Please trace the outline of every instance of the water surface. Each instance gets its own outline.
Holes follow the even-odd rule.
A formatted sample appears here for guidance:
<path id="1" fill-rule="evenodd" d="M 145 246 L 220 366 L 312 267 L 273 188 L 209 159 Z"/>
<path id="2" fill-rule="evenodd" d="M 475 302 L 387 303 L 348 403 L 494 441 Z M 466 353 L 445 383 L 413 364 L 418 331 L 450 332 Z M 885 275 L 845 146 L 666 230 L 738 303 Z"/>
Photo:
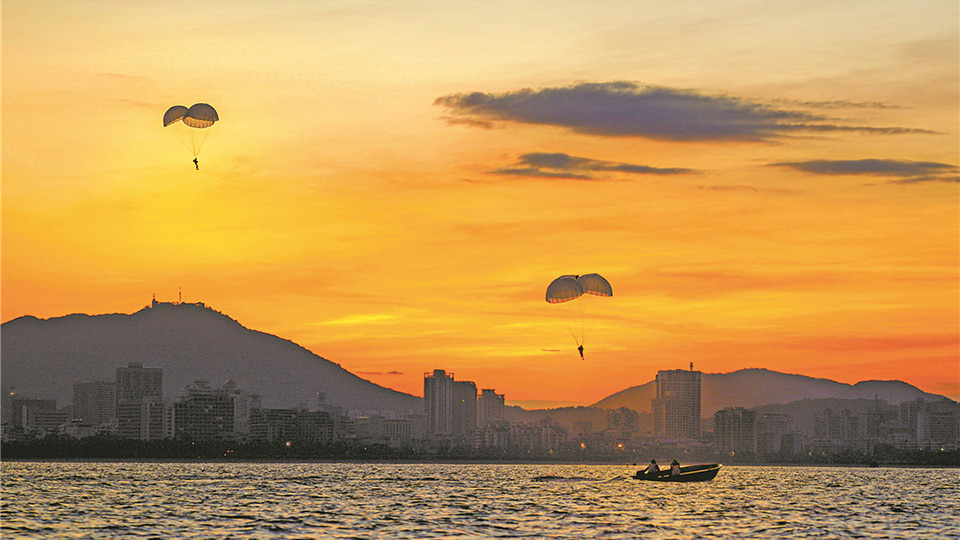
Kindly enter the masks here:
<path id="1" fill-rule="evenodd" d="M 75 463 L 3 462 L 0 537 L 13 538 L 355 538 L 359 539 L 454 538 L 958 538 L 957 519 L 960 514 L 960 471 L 951 469 L 763 467 L 724 467 L 712 482 L 680 484 L 630 480 L 634 467 L 589 465 L 258 463 Z"/>

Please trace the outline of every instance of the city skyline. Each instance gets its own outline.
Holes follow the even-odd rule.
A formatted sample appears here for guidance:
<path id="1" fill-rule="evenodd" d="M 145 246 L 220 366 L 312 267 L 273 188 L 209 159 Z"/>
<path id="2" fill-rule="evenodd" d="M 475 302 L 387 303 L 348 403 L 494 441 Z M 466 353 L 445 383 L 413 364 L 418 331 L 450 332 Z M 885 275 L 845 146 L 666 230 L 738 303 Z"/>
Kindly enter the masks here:
<path id="1" fill-rule="evenodd" d="M 378 385 L 286 339 L 249 328 L 202 302 L 161 302 L 155 299 L 143 309 L 131 314 L 74 315 L 46 320 L 27 318 L 4 330 L 7 359 L 4 365 L 4 388 L 28 397 L 63 398 L 61 385 L 39 373 L 62 372 L 75 382 L 102 380 L 105 372 L 112 373 L 123 364 L 167 366 L 177 382 L 167 386 L 164 396 L 193 387 L 197 381 L 236 381 L 277 404 L 281 395 L 286 403 L 312 401 L 319 391 L 335 402 L 358 394 L 354 380 L 394 395 L 394 390 Z M 792 374 L 754 368 L 743 368 L 727 373 L 704 373 L 713 378 L 712 391 L 734 385 L 745 402 L 729 401 L 728 389 L 712 395 L 710 407 L 766 404 L 756 399 L 768 394 L 767 384 L 784 388 L 795 400 L 835 395 L 865 399 L 877 397 L 896 403 L 912 392 L 937 396 L 912 385 L 901 387 L 902 381 L 861 380 L 852 385 L 799 373 Z M 652 410 L 661 407 L 667 415 L 677 415 L 669 422 L 675 430 L 693 428 L 688 420 L 679 421 L 685 409 L 700 407 L 697 403 L 670 405 L 675 396 L 691 395 L 693 381 L 699 390 L 701 371 L 691 362 L 683 370 L 661 365 L 654 380 L 627 382 L 609 396 L 595 396 L 591 402 L 570 402 L 557 395 L 546 401 L 505 400 L 511 405 L 532 409 L 594 405 L 609 408 L 634 400 L 649 387 Z M 383 409 L 408 410 L 411 403 L 391 399 Z M 275 369 L 274 377 L 264 377 L 260 368 L 268 361 Z M 481 388 L 499 387 L 497 381 L 480 380 Z M 427 387 L 422 391 L 406 395 L 412 398 L 426 397 Z M 353 398 L 346 407 L 364 409 Z M 433 372 L 445 372 L 444 368 L 434 367 Z M 805 391 L 795 392 L 796 388 L 809 386 Z M 361 392 L 371 397 L 367 388 Z M 729 382 L 719 381 L 734 376 Z"/>
<path id="2" fill-rule="evenodd" d="M 892 452 L 956 452 L 960 439 L 960 409 L 955 401 L 919 397 L 896 405 L 879 400 L 802 400 L 776 412 L 768 406 L 754 407 L 727 406 L 703 417 L 701 405 L 701 372 L 690 370 L 658 370 L 656 396 L 651 398 L 652 418 L 644 422 L 642 414 L 627 407 L 607 408 L 599 418 L 593 414 L 541 419 L 506 414 L 503 396 L 488 388 L 480 392 L 473 381 L 456 381 L 454 375 L 439 369 L 423 374 L 424 396 L 422 411 L 345 411 L 318 392 L 314 404 L 287 408 L 264 408 L 260 398 L 229 379 L 218 387 L 197 379 L 174 400 L 162 396 L 163 369 L 131 362 L 116 368 L 116 381 L 74 382 L 73 406 L 58 408 L 55 400 L 10 396 L 11 403 L 4 403 L 5 415 L 3 441 L 15 452 L 65 440 L 75 441 L 60 448 L 60 452 L 80 451 L 81 439 L 114 440 L 99 451 L 121 440 L 154 443 L 173 441 L 174 446 L 154 446 L 155 457 L 192 442 L 226 445 L 224 455 L 230 458 L 234 444 L 242 446 L 241 454 L 294 446 L 310 452 L 344 452 L 371 443 L 412 455 L 426 456 L 446 448 L 459 448 L 463 451 L 494 452 L 502 458 L 524 451 L 572 457 L 568 452 L 591 447 L 591 455 L 611 457 L 621 452 L 655 451 L 663 446 L 701 454 L 750 461 L 844 457 L 890 456 Z M 701 422 L 712 420 L 712 429 L 701 433 Z"/>
<path id="3" fill-rule="evenodd" d="M 665 366 L 721 373 L 749 366 L 852 383 L 864 378 L 901 381 L 960 400 L 960 209 L 957 204 L 960 102 L 957 3 L 937 0 L 920 6 L 882 0 L 846 5 L 823 1 L 796 4 L 741 1 L 690 4 L 558 2 L 542 9 L 518 1 L 445 5 L 415 0 L 395 4 L 292 1 L 194 5 L 124 2 L 109 0 L 90 8 L 58 0 L 3 3 L 1 320 L 85 313 L 124 313 L 156 292 L 160 300 L 204 301 L 261 331 L 289 339 L 379 385 L 416 395 L 420 374 L 441 367 L 473 381 L 497 381 L 498 391 L 518 401 L 548 400 L 553 395 L 585 404 L 623 389 L 623 381 L 649 381 Z M 588 321 L 582 361 L 562 313 L 543 300 L 545 288 L 560 275 L 602 273 L 615 291 Z M 162 125 L 164 110 L 208 102 L 220 114 L 197 160 Z"/>

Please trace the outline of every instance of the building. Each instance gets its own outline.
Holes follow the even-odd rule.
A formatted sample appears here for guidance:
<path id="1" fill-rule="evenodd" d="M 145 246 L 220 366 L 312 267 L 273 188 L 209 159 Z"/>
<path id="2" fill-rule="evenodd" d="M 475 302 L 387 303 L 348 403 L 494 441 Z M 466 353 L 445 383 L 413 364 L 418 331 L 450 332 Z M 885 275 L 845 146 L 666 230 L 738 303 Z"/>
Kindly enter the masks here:
<path id="1" fill-rule="evenodd" d="M 15 397 L 11 399 L 11 406 L 12 412 L 10 418 L 11 427 L 27 430 L 35 429 L 37 426 L 36 417 L 38 413 L 45 412 L 53 412 L 57 411 L 57 404 L 55 399 L 40 399 Z"/>
<path id="2" fill-rule="evenodd" d="M 250 427 L 250 439 L 257 442 L 272 444 L 277 443 L 291 441 L 296 438 L 297 428 L 297 417 L 298 411 L 294 409 L 255 409 L 251 412 Z"/>
<path id="3" fill-rule="evenodd" d="M 45 434 L 55 433 L 59 433 L 63 427 L 70 423 L 70 413 L 68 408 L 56 410 L 40 410 L 35 413 L 34 422 L 34 428 Z"/>
<path id="4" fill-rule="evenodd" d="M 836 453 L 845 448 L 852 449 L 866 450 L 866 441 L 861 438 L 861 428 L 859 416 L 853 414 L 847 409 L 842 410 L 839 415 L 829 408 L 825 408 L 814 415 L 814 429 L 813 438 L 810 442 L 810 450 L 819 453 Z"/>
<path id="5" fill-rule="evenodd" d="M 483 389 L 478 399 L 477 418 L 477 423 L 479 427 L 483 427 L 502 423 L 505 419 L 505 396 L 501 394 L 497 394 L 494 389 Z"/>
<path id="6" fill-rule="evenodd" d="M 233 402 L 234 419 L 233 420 L 233 431 L 241 438 L 249 436 L 250 432 L 250 420 L 253 409 L 261 408 L 261 396 L 239 388 L 236 382 L 229 378 L 221 387 L 231 398 Z"/>
<path id="7" fill-rule="evenodd" d="M 794 419 L 791 415 L 779 414 L 763 414 L 757 421 L 757 454 L 762 455 L 793 455 L 802 452 L 802 438 L 800 433 L 796 428 Z"/>
<path id="8" fill-rule="evenodd" d="M 437 436 L 452 435 L 454 431 L 453 416 L 454 390 L 454 379 L 453 374 L 447 375 L 444 370 L 436 370 L 431 374 L 427 372 L 424 376 L 424 405 L 427 423 L 426 430 L 428 435 Z"/>
<path id="9" fill-rule="evenodd" d="M 293 440 L 299 444 L 322 445 L 329 444 L 335 441 L 337 434 L 335 431 L 336 424 L 333 417 L 328 413 L 324 411 L 310 411 L 302 410 L 297 413 L 295 421 L 296 425 L 296 429 Z"/>
<path id="10" fill-rule="evenodd" d="M 454 381 L 453 386 L 453 433 L 458 436 L 467 438 L 472 443 L 473 434 L 477 427 L 478 396 L 477 392 L 477 388 L 474 382 L 466 381 Z"/>
<path id="11" fill-rule="evenodd" d="M 175 404 L 176 437 L 197 441 L 236 439 L 241 434 L 237 431 L 238 423 L 249 433 L 249 416 L 238 421 L 236 411 L 238 400 L 244 405 L 244 399 L 251 396 L 259 407 L 259 398 L 250 394 L 245 394 L 237 389 L 236 383 L 229 379 L 218 389 L 212 389 L 208 381 L 200 380 L 194 382 L 193 386 L 187 387 L 185 395 Z"/>
<path id="12" fill-rule="evenodd" d="M 946 400 L 936 401 L 919 398 L 900 405 L 900 421 L 905 427 L 908 434 L 915 440 L 917 447 L 927 449 L 956 449 L 960 443 L 960 408 L 956 403 Z"/>
<path id="13" fill-rule="evenodd" d="M 505 450 L 509 447 L 511 438 L 511 426 L 505 422 L 503 423 L 492 423 L 480 426 L 476 434 L 474 446 L 477 448 L 493 448 Z"/>
<path id="14" fill-rule="evenodd" d="M 625 407 L 621 407 L 617 409 L 608 410 L 606 416 L 607 430 L 625 434 L 636 432 L 638 430 L 640 414 L 633 410 Z"/>
<path id="15" fill-rule="evenodd" d="M 207 380 L 199 380 L 186 389 L 186 395 L 180 398 L 174 406 L 175 412 L 175 437 L 195 441 L 228 440 L 236 437 L 234 406 L 234 395 L 224 388 L 216 389 L 211 388 Z"/>
<path id="16" fill-rule="evenodd" d="M 559 426 L 543 422 L 536 425 L 522 424 L 511 424 L 505 428 L 507 435 L 507 449 L 518 451 L 533 451 L 554 450 L 560 448 L 566 443 L 568 438 L 565 430 Z"/>
<path id="17" fill-rule="evenodd" d="M 83 425 L 94 426 L 115 422 L 117 418 L 117 402 L 116 383 L 108 381 L 75 381 L 73 387 L 73 420 Z"/>
<path id="18" fill-rule="evenodd" d="M 394 447 L 413 438 L 413 421 L 405 419 L 392 419 L 377 415 L 366 417 L 359 417 L 353 420 L 354 428 L 359 438 L 366 442 L 387 444 Z"/>
<path id="19" fill-rule="evenodd" d="M 666 440 L 698 439 L 700 435 L 701 391 L 701 372 L 693 370 L 692 362 L 689 371 L 679 370 L 659 371 L 656 378 L 656 398 L 651 399 L 654 435 L 657 439 Z"/>
<path id="20" fill-rule="evenodd" d="M 714 416 L 714 434 L 717 450 L 722 454 L 745 453 L 757 453 L 757 428 L 756 413 L 742 407 L 728 407 L 716 412 Z"/>
<path id="21" fill-rule="evenodd" d="M 162 387 L 162 368 L 154 367 L 145 368 L 141 362 L 130 362 L 127 367 L 117 367 L 116 372 L 116 386 L 118 431 L 121 437 L 148 441 L 166 438 L 171 436 L 173 416 L 171 407 L 163 402 Z"/>
<path id="22" fill-rule="evenodd" d="M 127 367 L 117 367 L 116 372 L 116 393 L 118 402 L 129 401 L 138 401 L 146 397 L 162 399 L 162 368 L 156 367 L 145 367 L 139 362 L 129 362 Z"/>
<path id="23" fill-rule="evenodd" d="M 318 445 L 329 444 L 337 440 L 334 417 L 326 411 L 310 411 L 299 409 L 253 409 L 250 420 L 250 439 L 257 442 L 272 444 L 306 445 Z"/>
<path id="24" fill-rule="evenodd" d="M 471 381 L 455 381 L 453 373 L 448 374 L 443 370 L 434 370 L 434 373 L 424 373 L 424 409 L 426 417 L 426 429 L 428 436 L 444 439 L 462 444 L 472 445 L 477 427 L 478 407 L 477 386 Z"/>

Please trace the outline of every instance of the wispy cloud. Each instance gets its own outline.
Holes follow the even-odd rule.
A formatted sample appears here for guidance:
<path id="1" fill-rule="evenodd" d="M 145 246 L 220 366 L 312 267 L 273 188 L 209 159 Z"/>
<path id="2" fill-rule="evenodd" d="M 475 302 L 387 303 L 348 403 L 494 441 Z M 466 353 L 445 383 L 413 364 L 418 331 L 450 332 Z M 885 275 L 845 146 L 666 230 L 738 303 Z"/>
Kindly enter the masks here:
<path id="1" fill-rule="evenodd" d="M 346 316 L 341 318 L 314 323 L 316 325 L 346 325 L 367 324 L 378 323 L 386 321 L 391 321 L 397 319 L 396 315 L 384 313 L 374 313 L 370 314 L 359 314 Z"/>
<path id="2" fill-rule="evenodd" d="M 960 168 L 955 165 L 935 162 L 883 159 L 862 159 L 858 160 L 812 160 L 806 161 L 773 163 L 772 166 L 789 168 L 812 174 L 836 176 L 843 175 L 860 175 L 886 177 L 894 178 L 893 182 L 900 183 L 914 183 L 935 181 L 942 182 L 960 182 Z"/>
<path id="3" fill-rule="evenodd" d="M 692 173 L 693 169 L 677 168 L 663 168 L 626 163 L 606 161 L 574 156 L 564 153 L 529 153 L 519 156 L 517 163 L 512 166 L 489 171 L 493 174 L 515 176 L 574 179 L 579 180 L 598 180 L 597 173 L 618 173 L 648 175 L 674 175 Z"/>
<path id="4" fill-rule="evenodd" d="M 861 102 L 846 100 L 818 101 L 790 100 L 791 99 L 775 99 L 772 103 L 823 109 L 901 109 L 901 107 L 881 102 Z"/>
<path id="5" fill-rule="evenodd" d="M 890 134 L 915 133 L 931 133 L 925 130 L 900 127 L 874 127 L 850 124 L 842 120 L 791 108 L 781 102 L 765 102 L 725 95 L 713 95 L 691 90 L 641 85 L 631 82 L 619 81 L 600 83 L 582 83 L 565 87 L 520 90 L 498 94 L 478 92 L 453 94 L 437 98 L 433 104 L 447 108 L 451 115 L 446 118 L 451 123 L 479 124 L 489 128 L 495 122 L 548 125 L 565 127 L 580 133 L 605 136 L 622 136 L 679 141 L 763 141 L 805 132 L 851 131 Z M 850 105 L 854 102 L 834 102 Z"/>

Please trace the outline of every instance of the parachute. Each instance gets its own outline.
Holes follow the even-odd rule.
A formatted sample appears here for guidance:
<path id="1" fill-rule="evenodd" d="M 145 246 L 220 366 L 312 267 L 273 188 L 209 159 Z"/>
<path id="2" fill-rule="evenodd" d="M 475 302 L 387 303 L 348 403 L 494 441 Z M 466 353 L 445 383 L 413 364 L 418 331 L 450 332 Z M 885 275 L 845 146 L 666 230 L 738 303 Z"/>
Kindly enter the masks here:
<path id="1" fill-rule="evenodd" d="M 588 305 L 593 303 L 592 297 L 613 297 L 612 287 L 608 281 L 597 273 L 583 275 L 564 275 L 557 278 L 550 283 L 547 288 L 545 298 L 548 303 L 560 305 L 561 310 L 566 312 L 564 316 L 568 321 L 571 334 L 578 346 L 578 350 L 582 359 L 585 333 L 585 324 L 588 313 Z"/>
<path id="2" fill-rule="evenodd" d="M 209 134 L 209 128 L 220 119 L 217 112 L 211 105 L 204 103 L 198 103 L 188 108 L 181 105 L 171 106 L 163 116 L 163 126 L 172 130 L 181 141 L 192 153 L 195 161 Z"/>

